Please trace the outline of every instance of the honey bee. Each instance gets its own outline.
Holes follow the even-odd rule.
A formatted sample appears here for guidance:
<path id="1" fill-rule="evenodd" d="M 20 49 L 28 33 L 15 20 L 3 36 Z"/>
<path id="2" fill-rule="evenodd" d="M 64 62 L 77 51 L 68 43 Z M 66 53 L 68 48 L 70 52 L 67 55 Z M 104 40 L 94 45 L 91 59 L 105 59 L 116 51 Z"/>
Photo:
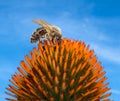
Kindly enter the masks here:
<path id="1" fill-rule="evenodd" d="M 57 41 L 60 42 L 62 37 L 61 30 L 59 27 L 52 25 L 43 20 L 34 20 L 32 21 L 38 24 L 42 26 L 41 27 L 36 29 L 31 36 L 30 40 L 32 42 L 30 43 L 41 42 L 45 40 L 49 40 L 47 41 L 51 40 L 53 42 Z"/>

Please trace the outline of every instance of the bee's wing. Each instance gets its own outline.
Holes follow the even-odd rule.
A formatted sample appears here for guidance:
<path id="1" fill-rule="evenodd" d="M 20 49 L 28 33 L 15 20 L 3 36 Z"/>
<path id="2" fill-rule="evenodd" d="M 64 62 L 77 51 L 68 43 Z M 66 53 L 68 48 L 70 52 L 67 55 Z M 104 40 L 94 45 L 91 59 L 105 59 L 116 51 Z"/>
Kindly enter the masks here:
<path id="1" fill-rule="evenodd" d="M 33 22 L 34 22 L 41 25 L 41 26 L 47 30 L 47 32 L 50 32 L 51 28 L 51 25 L 45 21 L 43 20 L 33 20 Z"/>
<path id="2" fill-rule="evenodd" d="M 34 22 L 41 25 L 42 26 L 49 26 L 50 24 L 43 20 L 31 20 Z"/>
<path id="3" fill-rule="evenodd" d="M 42 21 L 40 22 L 46 25 L 52 25 L 43 20 L 39 20 Z"/>

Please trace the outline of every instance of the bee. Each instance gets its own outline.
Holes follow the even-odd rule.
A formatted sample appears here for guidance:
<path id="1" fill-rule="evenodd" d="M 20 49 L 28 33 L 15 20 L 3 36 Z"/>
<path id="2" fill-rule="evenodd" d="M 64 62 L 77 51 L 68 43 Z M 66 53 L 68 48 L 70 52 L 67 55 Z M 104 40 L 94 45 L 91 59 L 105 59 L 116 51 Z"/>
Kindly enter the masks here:
<path id="1" fill-rule="evenodd" d="M 38 24 L 42 26 L 41 27 L 36 29 L 31 36 L 30 40 L 31 42 L 32 43 L 41 42 L 45 40 L 51 41 L 50 40 L 53 42 L 57 41 L 60 42 L 62 37 L 61 30 L 59 27 L 52 25 L 43 20 L 34 20 L 32 21 Z"/>

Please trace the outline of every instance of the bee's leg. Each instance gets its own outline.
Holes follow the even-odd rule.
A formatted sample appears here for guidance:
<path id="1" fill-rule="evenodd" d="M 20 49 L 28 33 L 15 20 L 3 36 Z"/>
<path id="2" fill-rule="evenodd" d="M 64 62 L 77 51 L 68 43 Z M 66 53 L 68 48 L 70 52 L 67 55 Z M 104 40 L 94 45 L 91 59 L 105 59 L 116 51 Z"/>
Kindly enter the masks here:
<path id="1" fill-rule="evenodd" d="M 56 39 L 55 35 L 53 36 L 52 37 L 52 42 L 55 43 Z"/>

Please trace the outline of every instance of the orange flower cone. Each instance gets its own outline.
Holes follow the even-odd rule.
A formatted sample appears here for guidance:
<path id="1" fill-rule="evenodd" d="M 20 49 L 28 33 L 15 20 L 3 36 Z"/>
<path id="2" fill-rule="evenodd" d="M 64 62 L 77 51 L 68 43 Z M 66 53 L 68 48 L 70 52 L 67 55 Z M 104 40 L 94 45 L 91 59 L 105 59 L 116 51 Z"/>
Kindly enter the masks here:
<path id="1" fill-rule="evenodd" d="M 103 71 L 103 68 L 95 55 L 93 50 L 89 50 L 89 46 L 86 46 L 84 42 L 66 39 L 62 39 L 61 43 L 58 44 L 57 42 L 53 43 L 44 42 L 44 45 L 40 43 L 38 45 L 38 49 L 34 48 L 32 53 L 31 51 L 29 56 L 25 56 L 25 61 L 21 61 L 20 66 L 18 69 L 19 73 L 13 74 L 12 79 L 11 78 L 9 87 L 7 88 L 8 92 L 5 92 L 9 95 L 13 97 L 9 98 L 6 98 L 7 100 L 12 101 L 111 101 L 108 97 L 112 94 L 109 92 L 107 92 L 111 89 L 107 87 L 109 83 L 106 83 L 107 78 L 105 76 L 105 71 Z"/>

